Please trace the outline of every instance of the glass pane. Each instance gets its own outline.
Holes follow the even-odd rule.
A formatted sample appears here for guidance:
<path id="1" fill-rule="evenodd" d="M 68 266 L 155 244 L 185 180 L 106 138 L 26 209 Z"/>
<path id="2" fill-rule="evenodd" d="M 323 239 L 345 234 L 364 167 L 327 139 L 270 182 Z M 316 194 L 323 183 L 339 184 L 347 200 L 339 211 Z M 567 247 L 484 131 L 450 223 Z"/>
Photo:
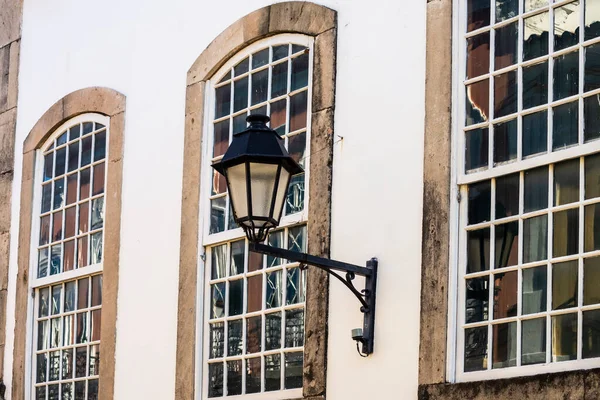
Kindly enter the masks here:
<path id="1" fill-rule="evenodd" d="M 80 176 L 80 201 L 89 197 L 90 187 L 90 174 L 91 168 L 87 168 L 79 172 Z"/>
<path id="2" fill-rule="evenodd" d="M 243 334 L 242 323 L 243 325 L 242 319 L 237 319 L 239 320 L 228 321 L 228 351 L 227 355 L 230 356 L 238 355 L 242 354 Z"/>
<path id="3" fill-rule="evenodd" d="M 102 255 L 103 247 L 102 243 L 103 233 L 99 231 L 91 236 L 90 260 L 91 264 L 99 264 L 102 260 Z"/>
<path id="4" fill-rule="evenodd" d="M 307 99 L 308 91 L 304 91 L 291 97 L 290 98 L 290 132 L 305 128 L 307 124 Z"/>
<path id="5" fill-rule="evenodd" d="M 547 0 L 525 0 L 524 11 L 526 12 L 534 10 L 543 7 L 547 6 L 548 2 Z"/>
<path id="6" fill-rule="evenodd" d="M 251 317 L 246 320 L 246 353 L 253 353 L 260 352 L 262 347 L 261 343 L 262 323 L 262 319 L 260 315 L 256 317 Z"/>
<path id="7" fill-rule="evenodd" d="M 45 317 L 49 315 L 50 304 L 50 300 L 49 289 L 47 286 L 46 288 L 40 289 L 39 292 L 39 308 L 38 317 Z"/>
<path id="8" fill-rule="evenodd" d="M 553 150 L 561 149 L 574 144 L 577 144 L 578 140 L 578 102 L 577 101 L 559 106 L 553 108 Z"/>
<path id="9" fill-rule="evenodd" d="M 246 58 L 245 59 L 239 62 L 234 68 L 234 76 L 238 76 L 249 71 L 249 60 L 250 59 Z"/>
<path id="10" fill-rule="evenodd" d="M 53 209 L 56 209 L 60 207 L 64 206 L 64 198 L 65 200 L 64 191 L 64 178 L 60 178 L 60 179 L 54 181 L 53 205 Z"/>
<path id="11" fill-rule="evenodd" d="M 598 2 L 593 0 L 586 0 L 585 3 L 585 31 L 584 29 L 585 40 L 591 39 L 600 35 L 600 9 L 598 6 Z"/>
<path id="12" fill-rule="evenodd" d="M 61 331 L 61 319 L 59 318 L 52 318 L 50 324 L 50 348 L 56 348 L 61 346 L 61 340 L 62 336 Z"/>
<path id="13" fill-rule="evenodd" d="M 289 45 L 285 45 L 273 46 L 273 61 L 275 61 L 288 56 L 289 49 Z"/>
<path id="14" fill-rule="evenodd" d="M 488 25 L 490 24 L 490 0 L 467 0 L 467 31 L 471 31 Z"/>
<path id="15" fill-rule="evenodd" d="M 211 200 L 211 213 L 210 234 L 221 232 L 225 230 L 225 219 L 226 201 L 226 197 L 219 197 Z"/>
<path id="16" fill-rule="evenodd" d="M 262 269 L 263 265 L 263 258 L 262 254 L 251 252 L 249 252 L 248 263 L 248 272 L 251 272 L 256 271 Z"/>
<path id="17" fill-rule="evenodd" d="M 479 128 L 465 132 L 466 151 L 465 158 L 465 168 L 467 171 L 489 165 L 488 164 L 488 148 L 489 132 L 488 128 Z"/>
<path id="18" fill-rule="evenodd" d="M 69 129 L 69 139 L 70 141 L 76 139 L 80 137 L 81 131 L 81 126 L 82 125 L 78 124 Z"/>
<path id="19" fill-rule="evenodd" d="M 574 45 L 579 42 L 579 1 L 575 1 L 565 5 L 554 9 L 554 50 L 557 51 Z"/>
<path id="20" fill-rule="evenodd" d="M 77 267 L 79 268 L 84 267 L 88 265 L 88 236 L 78 239 L 77 249 L 78 247 L 77 260 Z"/>
<path id="21" fill-rule="evenodd" d="M 49 348 L 49 320 L 38 321 L 37 346 L 37 350 L 44 350 Z"/>
<path id="22" fill-rule="evenodd" d="M 67 179 L 67 187 L 66 204 L 69 205 L 74 203 L 77 199 L 77 181 L 78 175 L 79 174 L 75 173 L 73 174 L 68 176 Z"/>
<path id="23" fill-rule="evenodd" d="M 302 388 L 303 364 L 303 352 L 294 352 L 292 353 L 285 353 L 285 377 L 284 388 L 287 389 L 298 388 Z"/>
<path id="24" fill-rule="evenodd" d="M 582 358 L 587 358 L 600 357 L 600 310 L 594 310 L 592 311 L 583 312 L 583 341 Z"/>
<path id="25" fill-rule="evenodd" d="M 488 78 L 483 80 L 466 86 L 466 120 L 465 124 L 468 125 L 479 123 L 487 121 L 489 113 L 489 82 Z"/>
<path id="26" fill-rule="evenodd" d="M 571 314 L 552 316 L 552 361 L 555 362 L 573 360 L 577 358 L 577 314 Z"/>
<path id="27" fill-rule="evenodd" d="M 305 301 L 306 285 L 306 273 L 299 268 L 292 268 L 287 270 L 286 300 L 286 305 L 300 303 Z"/>
<path id="28" fill-rule="evenodd" d="M 261 357 L 249 359 L 246 360 L 246 393 L 257 393 L 261 391 Z"/>
<path id="29" fill-rule="evenodd" d="M 238 315 L 243 313 L 243 304 L 244 286 L 244 282 L 242 278 L 238 280 L 230 281 L 229 284 L 229 311 L 228 315 L 231 316 Z"/>
<path id="30" fill-rule="evenodd" d="M 286 320 L 285 325 L 285 347 L 300 347 L 304 345 L 304 309 L 295 309 L 293 310 L 286 310 L 285 315 Z"/>
<path id="31" fill-rule="evenodd" d="M 53 163 L 54 153 L 52 152 L 50 153 L 45 155 L 44 158 L 44 170 L 43 181 L 46 181 L 52 179 L 53 175 Z"/>
<path id="32" fill-rule="evenodd" d="M 75 344 L 76 330 L 75 321 L 76 316 L 73 314 L 64 316 L 63 322 L 63 343 L 65 346 Z"/>
<path id="33" fill-rule="evenodd" d="M 227 396 L 236 395 L 240 395 L 242 392 L 242 360 L 237 360 L 233 361 L 227 361 Z"/>
<path id="34" fill-rule="evenodd" d="M 79 207 L 79 217 L 78 228 L 79 234 L 85 233 L 88 232 L 89 228 L 88 229 L 89 223 L 89 202 L 84 202 L 86 203 L 82 203 Z"/>
<path id="35" fill-rule="evenodd" d="M 467 70 L 466 75 L 467 79 L 473 78 L 485 74 L 489 72 L 489 68 L 490 36 L 489 32 L 483 33 L 467 39 Z"/>
<path id="36" fill-rule="evenodd" d="M 600 303 L 600 287 L 597 282 L 600 282 L 600 257 L 584 258 L 583 291 L 583 304 L 587 305 Z"/>
<path id="37" fill-rule="evenodd" d="M 519 214 L 518 213 L 519 203 L 519 174 L 515 173 L 507 176 L 496 178 L 496 200 L 495 207 L 496 219 L 498 219 Z"/>
<path id="38" fill-rule="evenodd" d="M 231 87 L 228 83 L 227 85 L 215 89 L 215 118 L 219 118 L 224 116 L 229 115 L 230 111 L 231 103 Z"/>
<path id="39" fill-rule="evenodd" d="M 231 262 L 230 275 L 235 275 L 240 274 L 244 272 L 245 243 L 245 240 L 239 240 L 231 243 Z"/>
<path id="40" fill-rule="evenodd" d="M 84 122 L 83 125 L 83 135 L 87 134 L 93 131 L 93 123 L 91 122 Z"/>
<path id="41" fill-rule="evenodd" d="M 46 400 L 46 386 L 39 386 L 41 387 L 36 387 L 36 389 L 35 400 Z"/>
<path id="42" fill-rule="evenodd" d="M 546 318 L 537 318 L 539 319 L 526 320 L 522 321 L 522 335 L 521 339 L 522 349 L 521 365 L 527 365 L 541 363 L 546 363 Z"/>
<path id="43" fill-rule="evenodd" d="M 585 232 L 584 237 L 584 248 L 586 252 L 596 250 L 600 250 L 600 203 L 591 205 L 585 206 L 584 217 L 584 228 Z"/>
<path id="44" fill-rule="evenodd" d="M 553 264 L 552 269 L 552 309 L 555 310 L 568 308 L 577 306 L 578 278 L 578 261 L 575 260 L 561 263 Z"/>
<path id="45" fill-rule="evenodd" d="M 585 199 L 600 197 L 600 154 L 585 157 Z"/>
<path id="46" fill-rule="evenodd" d="M 223 357 L 224 353 L 224 325 L 221 321 L 220 323 L 210 324 L 210 336 L 209 341 L 210 345 L 209 358 L 214 358 Z"/>
<path id="47" fill-rule="evenodd" d="M 282 291 L 282 271 L 274 271 L 276 272 L 267 273 L 266 278 L 266 308 L 272 308 L 279 307 L 283 304 L 281 303 Z"/>
<path id="48" fill-rule="evenodd" d="M 212 171 L 212 188 L 211 195 L 219 194 L 227 192 L 227 188 L 225 176 L 219 173 L 215 170 L 216 171 Z"/>
<path id="49" fill-rule="evenodd" d="M 553 213 L 554 222 L 553 233 L 553 256 L 557 257 L 575 254 L 578 252 L 579 244 L 579 208 L 567 210 Z"/>
<path id="50" fill-rule="evenodd" d="M 523 314 L 529 314 L 546 311 L 547 299 L 547 268 L 545 265 L 538 267 L 525 269 L 523 270 L 522 295 L 522 302 L 523 300 L 522 311 Z"/>
<path id="51" fill-rule="evenodd" d="M 490 195 L 491 197 L 491 190 L 490 181 L 486 181 L 474 184 L 469 186 L 468 224 L 474 224 L 490 220 L 491 204 Z"/>
<path id="52" fill-rule="evenodd" d="M 88 387 L 88 399 L 91 400 L 98 400 L 98 396 L 99 380 L 97 379 L 91 379 L 93 380 L 89 380 Z"/>
<path id="53" fill-rule="evenodd" d="M 304 201 L 305 181 L 304 183 L 305 173 L 301 173 L 296 175 L 292 176 L 288 189 L 285 205 L 285 211 L 286 215 L 292 214 L 297 212 L 301 212 L 304 208 Z"/>
<path id="54" fill-rule="evenodd" d="M 246 129 L 248 125 L 246 121 L 247 115 L 248 114 L 244 113 L 233 118 L 233 128 L 232 132 L 234 135 L 237 133 L 241 132 Z"/>
<path id="55" fill-rule="evenodd" d="M 267 64 L 269 61 L 269 48 L 266 48 L 253 54 L 252 57 L 252 68 L 254 69 Z"/>
<path id="56" fill-rule="evenodd" d="M 60 363 L 61 365 L 60 351 L 54 351 L 49 354 L 49 368 L 48 381 L 55 381 L 60 379 Z M 58 385 L 51 385 L 49 388 L 50 399 L 54 399 L 58 400 Z"/>
<path id="57" fill-rule="evenodd" d="M 62 351 L 62 379 L 69 379 L 73 377 L 73 349 L 67 349 Z M 64 391 L 64 385 L 63 387 L 63 393 Z M 63 399 L 65 398 L 63 395 Z M 71 399 L 73 398 L 68 398 Z"/>
<path id="58" fill-rule="evenodd" d="M 482 278 L 466 279 L 466 303 L 465 322 L 468 323 L 483 321 L 488 319 L 489 287 L 488 277 Z"/>
<path id="59" fill-rule="evenodd" d="M 76 170 L 79 166 L 79 142 L 71 143 L 68 147 L 68 172 L 70 172 Z"/>
<path id="60" fill-rule="evenodd" d="M 275 98 L 279 96 L 283 95 L 287 93 L 288 68 L 288 62 L 285 62 L 272 66 L 271 89 L 271 98 Z"/>
<path id="61" fill-rule="evenodd" d="M 98 164 L 93 167 L 93 178 L 92 195 L 96 195 L 104 193 L 105 173 L 105 162 Z"/>
<path id="62" fill-rule="evenodd" d="M 494 164 L 516 159 L 517 155 L 517 119 L 512 120 L 507 122 L 494 125 Z"/>
<path id="63" fill-rule="evenodd" d="M 525 263 L 547 259 L 547 237 L 548 233 L 547 228 L 547 215 L 544 215 L 523 220 L 523 262 Z"/>
<path id="64" fill-rule="evenodd" d="M 517 62 L 517 51 L 518 29 L 518 21 L 499 28 L 495 30 L 495 71 L 509 66 Z"/>
<path id="65" fill-rule="evenodd" d="M 75 349 L 75 377 L 85 377 L 87 373 L 86 369 L 87 361 L 87 347 L 79 347 Z"/>
<path id="66" fill-rule="evenodd" d="M 512 271 L 505 273 L 499 273 L 494 275 L 494 307 L 493 311 L 494 315 L 494 319 L 498 319 L 515 316 L 517 315 L 517 297 L 518 271 Z"/>
<path id="67" fill-rule="evenodd" d="M 76 232 L 77 210 L 75 206 L 68 208 L 65 212 L 65 228 L 64 237 L 69 238 L 75 236 Z"/>
<path id="68" fill-rule="evenodd" d="M 522 93 L 523 99 L 523 108 L 526 109 L 548 103 L 548 62 L 544 60 L 544 62 L 526 67 L 523 68 L 523 89 Z"/>
<path id="69" fill-rule="evenodd" d="M 60 243 L 59 245 L 52 246 L 51 250 L 50 269 L 50 275 L 54 275 L 59 273 L 62 272 L 62 251 Z"/>
<path id="70" fill-rule="evenodd" d="M 44 248 L 39 250 L 38 255 L 38 270 L 37 274 L 38 278 L 42 278 L 48 275 L 48 262 L 49 261 L 48 256 L 48 248 Z"/>
<path id="71" fill-rule="evenodd" d="M 222 278 L 226 276 L 226 266 L 227 256 L 226 258 L 227 245 L 221 245 L 219 246 L 215 246 L 211 248 L 211 264 L 212 268 L 211 279 L 217 279 Z"/>
<path id="72" fill-rule="evenodd" d="M 252 91 L 251 104 L 254 105 L 266 101 L 268 96 L 268 69 L 252 74 Z"/>
<path id="73" fill-rule="evenodd" d="M 225 283 L 219 283 L 211 285 L 211 309 L 210 318 L 220 318 L 224 316 L 225 300 Z"/>
<path id="74" fill-rule="evenodd" d="M 227 120 L 214 124 L 214 137 L 213 158 L 224 154 L 229 146 L 229 118 Z"/>
<path id="75" fill-rule="evenodd" d="M 578 50 L 570 53 L 556 57 L 554 60 L 554 73 L 553 96 L 554 100 L 558 100 L 570 96 L 577 94 L 579 89 L 579 59 Z"/>
<path id="76" fill-rule="evenodd" d="M 472 273 L 489 270 L 490 266 L 489 260 L 490 252 L 490 228 L 484 228 L 478 230 L 468 231 L 467 236 L 467 273 Z"/>
<path id="77" fill-rule="evenodd" d="M 46 374 L 47 362 L 47 353 L 42 353 L 44 354 L 39 354 L 37 355 L 36 366 L 37 373 L 36 374 L 36 381 L 37 383 L 46 382 L 46 378 L 47 378 Z"/>
<path id="78" fill-rule="evenodd" d="M 87 314 L 85 311 L 84 313 L 80 313 L 76 315 L 76 338 L 75 343 L 85 343 L 89 340 L 88 336 L 87 327 Z"/>
<path id="79" fill-rule="evenodd" d="M 556 206 L 575 202 L 579 200 L 579 171 L 580 167 L 579 158 L 555 164 L 554 169 L 554 205 Z"/>
<path id="80" fill-rule="evenodd" d="M 75 382 L 75 400 L 84 399 L 85 399 L 85 394 L 86 386 L 85 381 L 77 381 L 79 382 Z"/>
<path id="81" fill-rule="evenodd" d="M 247 298 L 247 312 L 254 312 L 262 310 L 262 279 L 263 281 L 262 274 L 259 275 L 248 277 L 247 286 L 248 293 Z"/>
<path id="82" fill-rule="evenodd" d="M 595 89 L 600 88 L 600 44 L 595 44 L 585 48 L 585 66 L 584 91 L 590 91 Z"/>
<path id="83" fill-rule="evenodd" d="M 493 332 L 492 336 L 493 340 L 493 361 L 492 368 L 502 368 L 516 366 L 517 354 L 517 322 L 510 322 L 512 323 L 493 325 Z"/>
<path id="84" fill-rule="evenodd" d="M 96 134 L 95 133 L 94 140 L 94 161 L 97 161 L 102 159 L 105 158 L 106 152 L 106 131 L 104 131 Z"/>
<path id="85" fill-rule="evenodd" d="M 306 138 L 306 132 L 302 132 L 302 133 L 292 136 L 288 138 L 288 151 L 291 157 L 303 167 L 305 167 Z"/>
<path id="86" fill-rule="evenodd" d="M 60 313 L 61 309 L 61 301 L 62 287 L 61 285 L 57 285 L 52 287 L 52 293 L 51 310 L 50 310 L 52 315 L 55 315 Z"/>
<path id="87" fill-rule="evenodd" d="M 209 380 L 208 389 L 208 397 L 219 397 L 223 396 L 223 363 L 210 363 L 208 369 L 208 382 Z"/>
<path id="88" fill-rule="evenodd" d="M 284 248 L 284 233 L 283 229 L 278 231 L 273 231 L 269 234 L 268 239 L 268 245 L 273 247 Z M 267 258 L 267 268 L 273 267 L 282 264 L 283 260 L 279 258 L 268 255 Z"/>
<path id="89" fill-rule="evenodd" d="M 90 328 L 89 327 L 91 341 L 99 341 L 101 334 L 101 315 L 102 309 L 99 309 L 91 311 Z"/>
<path id="90" fill-rule="evenodd" d="M 278 101 L 271 104 L 271 119 L 270 124 L 271 128 L 275 130 L 278 134 L 283 135 L 286 133 L 287 102 L 284 98 L 283 100 Z"/>
<path id="91" fill-rule="evenodd" d="M 495 268 L 503 268 L 508 266 L 517 265 L 518 261 L 518 222 L 517 221 L 495 226 Z"/>
<path id="92" fill-rule="evenodd" d="M 64 174 L 65 173 L 66 161 L 66 148 L 62 148 L 56 151 L 55 168 L 54 176 L 59 176 Z"/>
<path id="93" fill-rule="evenodd" d="M 271 350 L 277 349 L 281 348 L 281 342 L 282 316 L 281 312 L 266 314 L 265 333 L 265 343 L 266 351 Z"/>
<path id="94" fill-rule="evenodd" d="M 500 22 L 518 15 L 519 11 L 519 4 L 518 0 L 496 0 L 496 22 Z"/>
<path id="95" fill-rule="evenodd" d="M 244 78 L 234 82 L 234 113 L 248 107 L 248 77 Z"/>
<path id="96" fill-rule="evenodd" d="M 92 200 L 91 209 L 91 229 L 94 230 L 99 229 L 103 227 L 104 213 L 104 198 L 100 197 Z M 69 220 L 69 216 L 67 211 L 67 223 Z"/>
<path id="97" fill-rule="evenodd" d="M 600 137 L 600 95 L 593 95 L 584 99 L 584 140 L 587 141 L 597 139 Z"/>
<path id="98" fill-rule="evenodd" d="M 464 372 L 478 371 L 487 369 L 488 355 L 488 326 L 466 329 L 465 330 L 464 366 Z"/>
<path id="99" fill-rule="evenodd" d="M 288 232 L 288 240 L 287 249 L 298 252 L 306 252 L 306 225 L 303 225 L 290 228 Z"/>
<path id="100" fill-rule="evenodd" d="M 291 86 L 290 91 L 294 91 L 307 86 L 308 84 L 308 67 L 309 55 L 310 54 L 306 53 L 302 55 L 292 59 L 291 76 Z"/>
<path id="101" fill-rule="evenodd" d="M 76 287 L 76 283 L 75 281 L 72 281 L 65 283 L 65 287 L 64 308 L 64 312 L 74 311 L 75 309 Z"/>
<path id="102" fill-rule="evenodd" d="M 264 386 L 266 391 L 281 390 L 281 354 L 274 354 L 272 355 L 265 356 L 265 378 Z"/>
<path id="103" fill-rule="evenodd" d="M 84 166 L 88 165 L 91 161 L 91 156 L 92 140 L 94 139 L 90 136 L 82 140 L 81 151 L 81 166 Z"/>
<path id="104" fill-rule="evenodd" d="M 52 183 L 48 183 L 50 184 L 43 185 L 42 187 L 42 191 L 41 212 L 44 213 L 49 212 L 51 208 L 52 192 Z"/>
<path id="105" fill-rule="evenodd" d="M 525 171 L 524 180 L 524 212 L 528 212 L 546 208 L 548 207 L 548 166 L 542 167 Z"/>
<path id="106" fill-rule="evenodd" d="M 52 215 L 52 240 L 53 242 L 61 240 L 63 238 L 62 233 L 63 235 L 63 213 L 64 212 L 60 211 L 53 214 Z"/>
<path id="107" fill-rule="evenodd" d="M 523 52 L 523 61 L 529 60 L 548 54 L 548 45 L 549 15 L 548 11 L 524 19 Z M 525 0 L 531 3 L 538 0 Z"/>

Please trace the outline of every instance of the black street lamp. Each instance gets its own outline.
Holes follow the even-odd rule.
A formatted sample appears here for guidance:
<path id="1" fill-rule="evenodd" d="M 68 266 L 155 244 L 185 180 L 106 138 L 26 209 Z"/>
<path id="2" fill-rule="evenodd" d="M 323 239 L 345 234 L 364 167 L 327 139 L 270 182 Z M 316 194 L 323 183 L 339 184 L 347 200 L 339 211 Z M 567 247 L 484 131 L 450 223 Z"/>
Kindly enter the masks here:
<path id="1" fill-rule="evenodd" d="M 254 114 L 247 117 L 250 126 L 242 132 L 235 133 L 232 142 L 221 160 L 211 166 L 225 177 L 230 197 L 232 209 L 236 223 L 241 226 L 250 242 L 249 250 L 298 262 L 303 266 L 311 265 L 324 270 L 338 279 L 355 295 L 360 302 L 364 318 L 363 328 L 352 330 L 352 338 L 362 345 L 362 354 L 372 354 L 373 348 L 377 269 L 378 263 L 376 257 L 369 260 L 364 267 L 261 244 L 266 238 L 270 229 L 278 226 L 281 216 L 291 176 L 304 171 L 296 161 L 289 155 L 280 136 L 265 124 L 271 119 L 264 115 Z M 358 291 L 352 282 L 357 274 L 365 277 L 365 289 Z M 344 277 L 334 271 L 346 272 Z"/>

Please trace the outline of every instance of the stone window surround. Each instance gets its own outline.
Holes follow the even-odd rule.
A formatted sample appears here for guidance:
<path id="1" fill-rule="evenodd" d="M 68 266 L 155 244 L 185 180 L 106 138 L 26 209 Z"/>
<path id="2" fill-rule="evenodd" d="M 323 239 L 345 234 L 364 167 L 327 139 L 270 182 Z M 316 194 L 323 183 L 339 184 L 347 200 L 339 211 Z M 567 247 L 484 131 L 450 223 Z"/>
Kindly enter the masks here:
<path id="1" fill-rule="evenodd" d="M 308 236 L 308 253 L 327 258 L 330 253 L 331 197 L 333 147 L 336 51 L 337 35 L 337 13 L 333 10 L 313 3 L 292 1 L 274 4 L 254 11 L 235 22 L 214 39 L 195 61 L 187 75 L 184 144 L 184 155 L 179 276 L 175 400 L 188 400 L 196 398 L 196 375 L 197 357 L 196 328 L 201 325 L 196 319 L 197 296 L 198 292 L 199 227 L 201 160 L 201 147 L 204 125 L 204 113 L 206 94 L 206 83 L 231 56 L 255 41 L 281 33 L 297 33 L 314 37 L 314 55 L 310 149 L 322 149 L 310 156 Z M 326 355 L 329 276 L 323 270 L 310 269 L 307 276 L 303 390 L 303 399 L 324 399 L 326 388 Z"/>
<path id="2" fill-rule="evenodd" d="M 27 333 L 32 331 L 28 326 L 28 314 L 30 294 L 29 285 L 30 248 L 32 221 L 34 213 L 33 206 L 34 177 L 36 152 L 59 125 L 78 115 L 85 113 L 97 113 L 110 117 L 107 163 L 105 233 L 103 269 L 103 305 L 101 334 L 102 340 L 102 354 L 100 366 L 99 400 L 109 400 L 113 398 L 114 387 L 116 329 L 119 257 L 121 221 L 121 203 L 125 102 L 125 96 L 111 89 L 99 87 L 90 87 L 70 93 L 51 106 L 37 122 L 26 138 L 23 144 L 23 170 L 21 186 L 21 193 L 18 260 L 18 273 L 16 287 L 15 322 L 13 362 L 12 399 L 25 400 L 25 388 L 31 384 L 25 381 L 26 369 L 30 364 L 27 359 Z"/>
<path id="3" fill-rule="evenodd" d="M 419 400 L 449 400 L 468 399 L 472 400 L 497 399 L 600 399 L 600 369 L 581 370 L 514 378 L 462 383 L 448 383 L 448 297 L 453 291 L 448 290 L 450 279 L 450 259 L 451 205 L 455 200 L 451 180 L 452 91 L 452 61 L 453 7 L 458 0 L 427 0 L 426 65 L 426 76 L 424 164 L 423 221 L 421 288 L 421 308 L 418 393 Z"/>

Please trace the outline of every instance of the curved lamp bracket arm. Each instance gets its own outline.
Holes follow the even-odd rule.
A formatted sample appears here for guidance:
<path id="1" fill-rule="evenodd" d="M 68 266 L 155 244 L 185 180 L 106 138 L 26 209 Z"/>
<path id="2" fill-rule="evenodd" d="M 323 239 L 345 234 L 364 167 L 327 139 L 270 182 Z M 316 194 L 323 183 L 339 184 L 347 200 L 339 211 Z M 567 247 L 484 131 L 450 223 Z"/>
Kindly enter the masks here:
<path id="1" fill-rule="evenodd" d="M 306 268 L 307 265 L 313 266 L 323 270 L 332 275 L 345 285 L 361 303 L 360 311 L 364 314 L 364 322 L 362 332 L 362 336 L 354 336 L 352 338 L 363 345 L 362 353 L 369 355 L 373 352 L 374 324 L 376 292 L 377 271 L 378 263 L 377 259 L 373 258 L 367 261 L 367 266 L 363 267 L 334 260 L 319 257 L 304 253 L 283 249 L 254 242 L 250 242 L 249 246 L 249 250 L 253 252 L 264 254 L 300 263 L 300 268 Z M 353 281 L 356 275 L 365 276 L 365 287 L 361 292 L 354 286 Z M 345 272 L 345 278 L 336 272 L 337 271 Z"/>

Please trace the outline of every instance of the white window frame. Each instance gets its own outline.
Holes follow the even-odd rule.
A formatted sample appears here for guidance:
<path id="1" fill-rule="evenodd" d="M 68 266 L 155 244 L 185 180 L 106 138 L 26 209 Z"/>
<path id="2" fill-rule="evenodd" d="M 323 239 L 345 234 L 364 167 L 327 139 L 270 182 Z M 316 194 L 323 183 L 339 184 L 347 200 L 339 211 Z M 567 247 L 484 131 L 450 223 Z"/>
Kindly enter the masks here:
<path id="1" fill-rule="evenodd" d="M 583 98 L 600 93 L 600 89 L 585 92 L 583 84 L 584 74 L 584 48 L 600 41 L 600 36 L 583 42 L 584 29 L 580 28 L 578 44 L 559 51 L 553 51 L 553 9 L 570 3 L 574 0 L 549 1 L 549 37 L 550 45 L 546 61 L 577 48 L 579 60 L 579 93 L 564 99 L 552 101 L 552 66 L 548 74 L 549 97 L 547 104 L 527 109 L 524 113 L 522 105 L 522 66 L 539 63 L 542 57 L 522 63 L 523 43 L 521 33 L 523 29 L 523 17 L 539 14 L 541 8 L 523 14 L 523 0 L 519 1 L 519 15 L 495 24 L 495 8 L 490 0 L 490 25 L 469 32 L 466 36 L 470 37 L 489 30 L 492 26 L 503 25 L 518 21 L 517 59 L 512 66 L 466 80 L 467 53 L 465 39 L 467 28 L 467 0 L 453 0 L 452 51 L 452 109 L 450 189 L 449 252 L 449 281 L 446 380 L 453 383 L 507 378 L 573 370 L 596 368 L 600 365 L 600 358 L 596 358 L 546 363 L 469 372 L 463 372 L 464 362 L 465 274 L 462 270 L 466 264 L 468 185 L 536 167 L 585 156 L 600 151 L 600 139 L 585 143 L 583 139 Z M 517 138 L 518 152 L 516 161 L 494 166 L 493 157 L 493 140 L 488 141 L 488 166 L 477 169 L 467 174 L 465 170 L 465 129 L 466 85 L 484 79 L 490 79 L 490 89 L 494 77 L 510 70 L 518 70 L 518 98 L 517 113 L 496 119 L 488 115 L 488 122 L 468 126 L 474 129 L 518 118 Z M 522 140 L 520 116 L 548 109 L 548 119 L 552 119 L 552 108 L 579 99 L 578 122 L 578 145 L 552 152 L 552 134 L 549 122 L 547 153 L 522 160 Z M 490 289 L 489 318 L 481 323 L 470 323 L 472 327 L 488 325 L 492 322 L 493 290 Z M 584 17 L 585 1 L 580 0 L 579 11 L 580 27 L 584 27 Z M 492 336 L 488 334 L 488 362 L 492 364 Z M 493 102 L 494 90 L 489 90 L 489 114 L 493 115 Z M 490 34 L 490 60 L 494 57 L 494 35 Z M 521 336 L 517 335 L 517 358 L 521 357 Z M 539 264 L 546 265 L 553 258 L 549 246 L 547 259 Z M 549 210 L 556 211 L 563 206 L 553 206 L 543 210 L 542 215 Z M 518 297 L 521 303 L 521 276 L 519 272 Z M 582 290 L 582 274 L 578 273 L 579 291 Z M 516 267 L 507 267 L 501 271 L 521 270 Z M 548 220 L 549 242 L 551 239 L 551 222 Z M 580 222 L 580 237 L 583 241 L 583 226 Z M 522 319 L 520 311 L 512 320 Z M 547 321 L 546 338 L 551 334 Z M 580 340 L 578 338 L 578 354 L 581 354 Z M 493 271 L 487 271 L 481 275 L 493 275 Z M 579 323 L 578 336 L 582 334 L 581 323 Z M 519 235 L 521 253 L 523 237 Z M 547 349 L 551 347 L 551 342 L 546 340 Z M 577 312 L 581 313 L 582 307 L 576 306 Z M 551 283 L 551 273 L 546 278 Z M 494 64 L 490 61 L 490 71 Z M 523 197 L 522 182 L 520 192 Z M 552 310 L 547 309 L 545 316 Z M 521 219 L 521 214 L 514 219 Z M 552 165 L 549 174 L 552 176 Z"/>
<path id="2" fill-rule="evenodd" d="M 25 388 L 25 398 L 34 398 L 36 379 L 35 373 L 36 363 L 35 352 L 36 340 L 34 336 L 36 332 L 35 321 L 37 313 L 37 290 L 40 288 L 102 273 L 103 269 L 103 262 L 95 264 L 54 275 L 49 274 L 43 278 L 37 278 L 38 254 L 40 227 L 40 209 L 42 194 L 44 159 L 43 153 L 53 144 L 55 139 L 72 126 L 84 122 L 96 122 L 104 125 L 106 130 L 106 155 L 104 160 L 105 164 L 105 189 L 107 180 L 109 143 L 110 139 L 110 117 L 95 113 L 84 113 L 68 120 L 55 129 L 42 146 L 35 151 L 35 168 L 34 172 L 31 231 L 29 266 L 29 282 L 28 289 L 31 294 L 27 307 L 26 348 L 25 382 L 30 382 Z M 106 230 L 103 226 L 102 242 L 104 247 Z M 63 379 L 52 382 L 55 383 L 62 383 Z M 92 140 L 92 155 L 94 147 Z M 89 165 L 95 165 L 93 161 Z"/>
<path id="3" fill-rule="evenodd" d="M 206 282 L 210 281 L 209 247 L 245 238 L 242 228 L 230 229 L 210 235 L 210 203 L 212 175 L 212 153 L 214 136 L 215 86 L 220 80 L 225 72 L 253 53 L 267 47 L 291 43 L 309 47 L 307 123 L 307 138 L 305 156 L 307 160 L 305 170 L 304 210 L 287 216 L 283 210 L 278 230 L 307 222 L 308 216 L 310 170 L 309 165 L 311 126 L 313 73 L 314 38 L 299 34 L 286 33 L 273 36 L 253 43 L 232 56 L 206 83 L 204 109 L 203 137 L 201 147 L 202 160 L 200 192 L 201 204 L 199 222 L 200 241 L 199 246 L 202 256 L 198 259 L 197 279 L 199 291 L 196 304 L 197 316 L 196 336 L 202 340 L 196 340 L 196 389 L 196 399 L 208 399 L 208 364 L 206 356 L 209 346 L 208 316 L 210 303 L 206 299 L 208 290 Z M 256 398 L 263 400 L 279 400 L 302 397 L 302 388 L 249 394 L 217 397 L 227 399 Z M 281 369 L 284 370 L 284 359 L 281 358 Z M 228 209 L 224 220 L 228 220 Z M 248 257 L 247 245 L 245 256 Z M 244 294 L 244 305 L 247 300 Z M 243 372 L 245 367 L 242 362 Z M 224 374 L 228 373 L 224 368 Z"/>

